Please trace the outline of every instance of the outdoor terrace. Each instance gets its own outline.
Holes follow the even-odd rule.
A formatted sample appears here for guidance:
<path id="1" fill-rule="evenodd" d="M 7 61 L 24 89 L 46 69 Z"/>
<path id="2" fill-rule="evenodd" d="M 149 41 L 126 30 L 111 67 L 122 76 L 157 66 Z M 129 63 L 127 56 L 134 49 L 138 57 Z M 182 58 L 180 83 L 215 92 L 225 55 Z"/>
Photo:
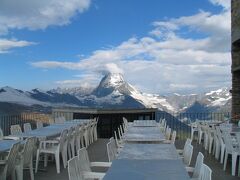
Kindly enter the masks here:
<path id="1" fill-rule="evenodd" d="M 212 178 L 214 180 L 239 180 L 239 177 L 235 176 L 231 176 L 231 171 L 230 166 L 231 168 L 230 162 L 227 166 L 227 170 L 223 172 L 223 165 L 218 161 L 204 149 L 202 145 L 200 145 L 194 141 L 193 140 L 194 150 L 194 151 L 192 159 L 191 166 L 194 166 L 197 155 L 199 151 L 203 153 L 205 157 L 204 162 L 211 167 L 212 171 L 213 171 Z M 106 145 L 109 140 L 107 139 L 98 139 L 97 141 L 92 144 L 88 147 L 88 151 L 90 159 L 90 161 L 108 161 Z M 35 176 L 35 180 L 67 180 L 68 178 L 68 173 L 67 169 L 61 168 L 61 173 L 59 174 L 56 173 L 56 169 L 55 164 L 50 162 L 48 167 L 46 171 L 39 171 Z M 185 142 L 181 140 L 177 140 L 175 144 L 177 149 L 179 148 L 183 148 L 184 143 Z M 24 176 L 24 180 L 26 180 L 30 179 L 29 174 L 26 170 Z M 98 169 L 96 170 L 104 172 L 106 170 L 104 169 Z"/>

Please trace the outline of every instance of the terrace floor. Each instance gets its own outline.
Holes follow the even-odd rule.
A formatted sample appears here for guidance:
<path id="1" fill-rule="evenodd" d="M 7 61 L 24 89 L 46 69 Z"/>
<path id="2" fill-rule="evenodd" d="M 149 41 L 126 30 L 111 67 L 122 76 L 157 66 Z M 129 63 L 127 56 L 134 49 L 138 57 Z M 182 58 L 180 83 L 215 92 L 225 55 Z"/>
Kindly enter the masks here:
<path id="1" fill-rule="evenodd" d="M 218 162 L 214 157 L 213 155 L 208 154 L 208 152 L 204 150 L 203 145 L 198 145 L 195 141 L 192 143 L 194 146 L 194 151 L 192 159 L 192 167 L 195 163 L 196 158 L 197 154 L 200 150 L 204 155 L 205 157 L 204 162 L 208 165 L 210 166 L 213 171 L 213 174 L 212 179 L 215 180 L 239 180 L 239 177 L 235 176 L 235 177 L 231 176 L 231 172 L 230 168 L 231 166 L 229 161 L 227 167 L 227 172 L 223 171 L 223 165 Z M 61 165 L 61 173 L 59 174 L 56 173 L 55 163 L 50 161 L 46 170 L 46 171 L 41 172 L 40 170 L 36 175 L 35 173 L 35 180 L 68 180 L 68 176 L 67 169 L 64 169 Z M 90 161 L 108 161 L 107 157 L 106 148 L 106 144 L 108 141 L 108 139 L 97 139 L 99 140 L 89 146 L 88 151 L 90 159 Z M 177 140 L 176 143 L 176 147 L 178 148 L 182 148 L 185 142 Z M 29 172 L 27 171 L 25 172 L 24 173 L 24 180 L 30 180 Z M 95 171 L 98 171 L 103 172 L 107 170 L 103 169 L 95 169 Z M 40 168 L 41 166 L 43 164 L 40 164 Z"/>

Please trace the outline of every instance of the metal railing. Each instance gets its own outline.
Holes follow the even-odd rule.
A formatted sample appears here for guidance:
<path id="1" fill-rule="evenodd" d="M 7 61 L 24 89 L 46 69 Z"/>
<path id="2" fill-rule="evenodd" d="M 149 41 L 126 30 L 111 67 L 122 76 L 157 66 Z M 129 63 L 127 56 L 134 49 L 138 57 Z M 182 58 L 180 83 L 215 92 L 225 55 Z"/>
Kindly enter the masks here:
<path id="1" fill-rule="evenodd" d="M 51 119 L 51 115 L 47 114 L 33 113 L 21 113 L 21 114 L 3 115 L 0 116 L 0 127 L 2 130 L 5 136 L 9 135 L 10 133 L 10 129 L 11 125 L 19 124 L 23 130 L 23 127 L 24 123 L 30 123 L 33 130 L 34 129 L 36 128 L 36 122 L 39 121 L 43 122 L 44 124 L 48 124 L 50 119 Z"/>
<path id="2" fill-rule="evenodd" d="M 172 129 L 177 131 L 177 138 L 183 140 L 190 136 L 191 130 L 190 123 L 197 121 L 195 120 L 208 121 L 212 120 L 217 121 L 223 121 L 231 119 L 231 112 L 214 112 L 192 113 L 178 113 L 172 114 L 159 111 L 155 111 L 155 118 L 158 122 L 160 119 L 164 119 L 167 121 L 167 125 Z M 20 124 L 23 129 L 23 123 L 31 123 L 33 129 L 36 128 L 36 122 L 41 121 L 47 124 L 52 121 L 55 117 L 62 116 L 68 117 L 67 121 L 71 116 L 73 120 L 73 115 L 69 112 L 65 112 L 68 114 L 60 113 L 55 113 L 53 114 L 27 113 L 24 113 L 16 115 L 4 115 L 0 116 L 0 127 L 3 131 L 5 136 L 10 134 L 10 126 L 16 124 Z M 107 116 L 99 115 L 95 114 L 93 115 L 89 114 L 89 115 L 85 114 L 84 117 L 88 118 L 99 117 L 98 126 L 98 131 L 99 137 L 106 138 L 112 137 L 114 131 L 122 122 L 122 117 L 126 117 L 129 121 L 133 121 L 135 119 L 139 117 L 145 117 L 142 119 L 149 119 L 149 117 L 141 114 L 136 114 L 129 116 L 129 120 L 126 115 L 122 114 L 111 114 Z"/>

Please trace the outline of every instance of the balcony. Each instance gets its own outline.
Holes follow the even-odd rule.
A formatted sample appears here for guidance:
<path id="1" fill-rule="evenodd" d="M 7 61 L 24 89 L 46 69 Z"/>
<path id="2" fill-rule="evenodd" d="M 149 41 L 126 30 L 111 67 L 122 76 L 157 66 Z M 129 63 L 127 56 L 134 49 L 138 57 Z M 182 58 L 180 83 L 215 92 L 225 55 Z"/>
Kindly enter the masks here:
<path id="1" fill-rule="evenodd" d="M 209 122 L 210 120 L 219 121 L 225 121 L 232 118 L 230 113 L 193 113 L 171 114 L 160 112 L 155 109 L 144 109 L 139 111 L 129 110 L 121 110 L 110 112 L 112 111 L 92 111 L 82 112 L 67 110 L 69 111 L 53 111 L 53 114 L 27 114 L 11 115 L 1 116 L 0 125 L 3 131 L 6 136 L 10 134 L 10 126 L 16 124 L 23 126 L 24 123 L 31 123 L 32 128 L 36 129 L 36 121 L 40 121 L 44 123 L 45 126 L 52 122 L 56 117 L 64 116 L 68 119 L 85 118 L 99 117 L 98 130 L 99 139 L 93 143 L 87 148 L 89 155 L 91 161 L 108 161 L 106 145 L 109 141 L 109 138 L 112 137 L 114 132 L 121 122 L 122 117 L 127 117 L 131 122 L 135 119 L 166 119 L 168 126 L 177 131 L 177 138 L 175 142 L 176 149 L 182 149 L 187 138 L 191 136 L 191 129 L 190 124 L 198 120 Z M 191 166 L 194 166 L 198 152 L 202 152 L 205 157 L 204 162 L 213 170 L 212 179 L 214 180 L 239 179 L 239 177 L 231 175 L 231 163 L 228 159 L 227 169 L 223 172 L 223 166 L 213 155 L 208 153 L 208 151 L 204 149 L 203 144 L 198 144 L 196 140 L 193 140 L 192 144 L 194 147 L 193 158 L 192 156 Z M 49 161 L 47 169 L 43 167 L 43 163 L 40 163 L 40 170 L 35 175 L 36 180 L 48 179 L 54 180 L 52 179 L 64 180 L 68 179 L 68 171 L 61 166 L 61 173 L 57 175 L 54 161 Z M 29 171 L 24 171 L 24 180 L 30 179 Z M 107 169 L 101 168 L 95 170 L 103 172 Z"/>

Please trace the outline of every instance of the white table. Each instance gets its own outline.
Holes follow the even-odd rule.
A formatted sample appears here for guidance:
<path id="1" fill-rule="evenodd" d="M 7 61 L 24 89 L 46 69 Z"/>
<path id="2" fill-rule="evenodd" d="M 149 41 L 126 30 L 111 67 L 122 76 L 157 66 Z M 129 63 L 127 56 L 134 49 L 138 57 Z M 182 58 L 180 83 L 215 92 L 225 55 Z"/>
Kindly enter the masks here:
<path id="1" fill-rule="evenodd" d="M 58 123 L 52 124 L 48 126 L 33 130 L 28 132 L 24 132 L 18 135 L 11 135 L 8 137 L 17 137 L 23 139 L 31 137 L 36 137 L 40 139 L 41 140 L 43 140 L 59 136 L 63 130 L 68 129 L 69 129 L 78 125 L 82 125 L 82 124 L 86 123 L 86 121 L 82 122 L 83 121 L 67 121 L 64 123 Z"/>
<path id="2" fill-rule="evenodd" d="M 128 142 L 160 142 L 165 140 L 165 137 L 163 133 L 162 134 L 159 127 L 137 127 L 131 126 L 131 128 L 130 126 L 124 135 L 123 134 L 123 139 Z"/>
<path id="3" fill-rule="evenodd" d="M 151 159 L 155 160 L 159 159 L 178 159 L 180 158 L 178 154 L 174 145 L 172 144 L 140 144 L 126 143 L 122 149 L 121 150 L 117 158 L 120 159 L 142 159 L 142 160 L 146 159 Z"/>
<path id="4" fill-rule="evenodd" d="M 190 180 L 190 179 L 186 171 L 182 161 L 181 159 L 175 160 L 136 160 L 122 159 L 118 159 L 113 161 L 111 166 L 108 170 L 103 180 Z"/>

